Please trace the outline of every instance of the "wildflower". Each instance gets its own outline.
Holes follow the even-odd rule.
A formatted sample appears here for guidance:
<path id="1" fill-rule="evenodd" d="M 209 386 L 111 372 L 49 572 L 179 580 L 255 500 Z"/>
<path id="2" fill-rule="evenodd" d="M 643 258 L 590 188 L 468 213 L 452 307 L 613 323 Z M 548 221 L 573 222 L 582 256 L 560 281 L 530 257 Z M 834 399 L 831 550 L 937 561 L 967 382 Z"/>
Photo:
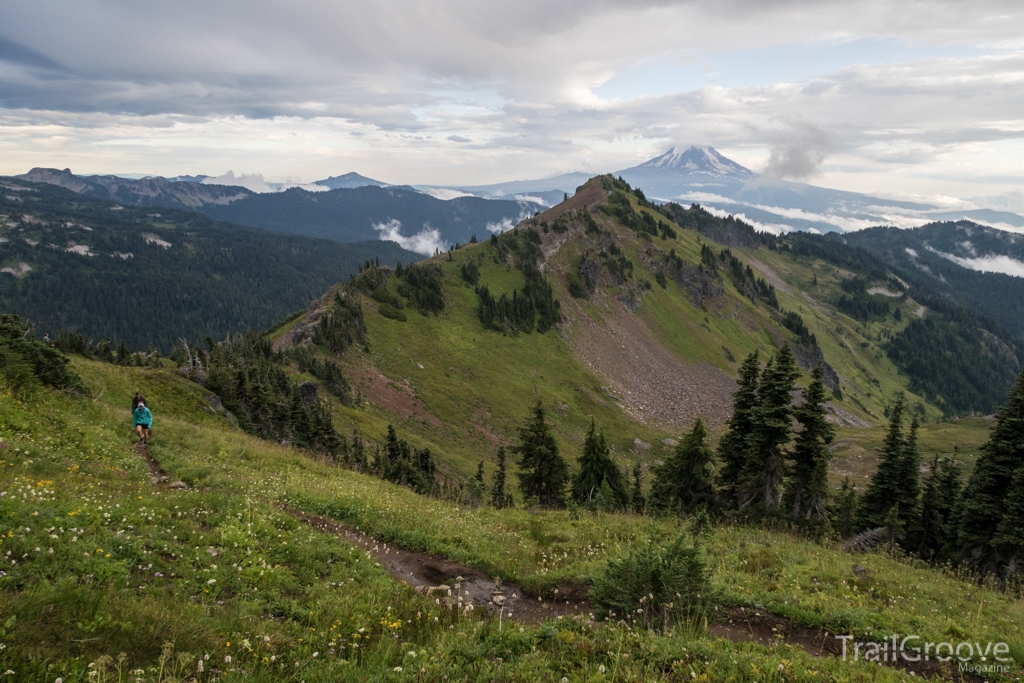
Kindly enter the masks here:
<path id="1" fill-rule="evenodd" d="M 227 663 L 231 663 L 232 662 L 232 658 L 231 655 L 226 655 L 224 660 L 226 664 Z"/>
<path id="2" fill-rule="evenodd" d="M 402 667 L 398 666 L 397 666 L 393 668 L 395 672 L 402 672 Z"/>
<path id="3" fill-rule="evenodd" d="M 603 664 L 598 667 L 599 673 L 604 674 L 605 674 L 606 670 L 605 666 Z"/>
<path id="4" fill-rule="evenodd" d="M 204 671 L 204 666 L 203 661 L 201 658 L 198 662 L 197 671 L 197 673 L 203 673 Z"/>
<path id="5" fill-rule="evenodd" d="M 208 586 L 216 583 L 216 579 L 211 579 L 207 581 Z"/>
<path id="6" fill-rule="evenodd" d="M 314 652 L 312 656 L 313 658 L 317 658 L 319 654 L 318 650 L 317 652 Z"/>
<path id="7" fill-rule="evenodd" d="M 411 657 L 416 657 L 417 653 L 414 651 L 409 651 L 408 654 Z"/>

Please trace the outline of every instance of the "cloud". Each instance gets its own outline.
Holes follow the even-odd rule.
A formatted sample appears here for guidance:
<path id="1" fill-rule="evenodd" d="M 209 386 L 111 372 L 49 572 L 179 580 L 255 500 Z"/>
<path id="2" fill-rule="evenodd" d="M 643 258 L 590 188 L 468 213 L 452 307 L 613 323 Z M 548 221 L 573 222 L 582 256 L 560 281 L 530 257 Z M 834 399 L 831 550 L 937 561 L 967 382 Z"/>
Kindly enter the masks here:
<path id="1" fill-rule="evenodd" d="M 406 237 L 401 234 L 402 226 L 399 220 L 392 219 L 385 223 L 377 223 L 372 226 L 378 232 L 381 240 L 397 242 L 402 248 L 427 256 L 431 256 L 438 250 L 443 250 L 447 248 L 446 244 L 442 242 L 440 233 L 438 230 L 425 225 L 421 231 L 410 237 Z"/>
<path id="2" fill-rule="evenodd" d="M 1024 263 L 1009 256 L 1003 255 L 990 255 L 974 258 L 965 258 L 935 250 L 929 247 L 929 250 L 953 262 L 970 269 L 983 272 L 999 273 L 1024 278 Z"/>
<path id="3" fill-rule="evenodd" d="M 241 174 L 237 176 L 230 170 L 223 175 L 212 177 L 208 177 L 202 180 L 202 184 L 215 185 L 240 186 L 257 193 L 264 193 L 275 192 L 276 190 L 266 183 L 261 174 Z"/>
<path id="4" fill-rule="evenodd" d="M 438 199 L 447 201 L 461 197 L 474 196 L 470 193 L 448 188 L 426 188 L 420 191 Z"/>
<path id="5" fill-rule="evenodd" d="M 486 229 L 493 234 L 500 234 L 512 229 L 516 224 L 509 218 L 507 217 L 497 222 L 490 222 L 485 225 Z"/>
<path id="6" fill-rule="evenodd" d="M 459 143 L 468 143 L 472 141 L 469 138 L 462 136 L 453 134 L 444 139 Z"/>
<path id="7" fill-rule="evenodd" d="M 836 148 L 834 136 L 820 127 L 808 122 L 796 122 L 787 126 L 782 130 L 773 134 L 769 160 L 763 172 L 764 176 L 775 179 L 803 179 L 813 174 L 823 162 L 826 156 Z"/>

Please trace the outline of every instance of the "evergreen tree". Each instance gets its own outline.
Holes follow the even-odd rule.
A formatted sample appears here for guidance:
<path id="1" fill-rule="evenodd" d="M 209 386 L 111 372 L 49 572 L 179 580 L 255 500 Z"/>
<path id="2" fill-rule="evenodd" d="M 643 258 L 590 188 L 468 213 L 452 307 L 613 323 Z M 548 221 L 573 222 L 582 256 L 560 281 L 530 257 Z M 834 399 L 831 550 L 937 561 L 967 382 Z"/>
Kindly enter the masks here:
<path id="1" fill-rule="evenodd" d="M 481 485 L 481 491 L 485 490 L 484 481 L 484 464 L 482 460 L 478 464 L 477 472 L 475 477 Z"/>
<path id="2" fill-rule="evenodd" d="M 644 514 L 646 507 L 646 501 L 642 491 L 642 469 L 640 463 L 638 462 L 634 464 L 632 472 L 633 486 L 631 496 L 631 504 L 633 512 L 637 514 Z"/>
<path id="3" fill-rule="evenodd" d="M 116 358 L 116 363 L 120 365 L 130 365 L 130 353 L 123 339 L 118 343 Z"/>
<path id="4" fill-rule="evenodd" d="M 364 444 L 358 432 L 353 431 L 351 451 L 351 461 L 354 470 L 361 472 L 365 472 L 369 469 Z"/>
<path id="5" fill-rule="evenodd" d="M 603 484 L 607 482 L 612 498 L 604 503 L 608 506 L 620 507 L 625 506 L 628 494 L 620 471 L 611 458 L 604 434 L 596 431 L 593 418 L 585 439 L 582 454 L 578 461 L 580 468 L 572 484 L 572 499 L 579 504 L 584 504 L 600 490 Z"/>
<path id="6" fill-rule="evenodd" d="M 789 512 L 791 521 L 795 524 L 807 524 L 822 527 L 828 523 L 828 462 L 830 458 L 829 446 L 835 438 L 835 429 L 827 422 L 826 395 L 821 364 L 812 371 L 812 381 L 803 392 L 804 403 L 794 410 L 794 415 L 802 427 L 795 440 L 792 473 L 785 496 L 785 507 Z"/>
<path id="7" fill-rule="evenodd" d="M 509 507 L 509 502 L 505 491 L 506 479 L 506 452 L 504 446 L 500 446 L 497 452 L 497 470 L 494 477 L 491 494 L 491 502 L 492 506 L 498 509 Z"/>
<path id="8" fill-rule="evenodd" d="M 904 400 L 901 394 L 896 400 L 890 412 L 889 428 L 879 455 L 879 464 L 858 506 L 857 528 L 861 530 L 874 529 L 884 526 L 886 517 L 894 503 L 901 502 L 902 486 L 899 480 L 903 473 L 903 455 L 906 442 L 902 428 L 903 422 Z"/>
<path id="9" fill-rule="evenodd" d="M 850 482 L 849 477 L 844 477 L 843 481 L 835 499 L 834 527 L 841 537 L 846 538 L 853 534 L 855 527 L 857 504 L 857 495 L 854 487 Z"/>
<path id="10" fill-rule="evenodd" d="M 904 535 L 905 523 L 900 513 L 899 502 L 890 507 L 883 521 L 882 527 L 885 529 L 885 537 L 888 541 L 890 550 L 893 550 L 898 542 L 903 539 Z"/>
<path id="11" fill-rule="evenodd" d="M 758 402 L 757 398 L 760 370 L 758 351 L 754 350 L 744 361 L 739 370 L 738 388 L 734 395 L 734 407 L 727 431 L 719 442 L 718 457 L 722 465 L 718 478 L 723 506 L 730 509 L 738 506 L 738 484 L 747 459 L 747 442 L 753 430 L 753 414 Z"/>
<path id="12" fill-rule="evenodd" d="M 1020 550 L 1008 528 L 1002 525 L 1008 514 L 1007 503 L 1016 501 L 1021 496 L 1019 487 L 1015 492 L 1011 486 L 1024 462 L 1024 372 L 1011 391 L 1007 402 L 1000 410 L 988 441 L 984 445 L 964 493 L 959 538 L 964 558 L 973 565 L 989 571 L 996 571 L 1009 562 Z"/>
<path id="13" fill-rule="evenodd" d="M 762 373 L 758 391 L 758 403 L 753 412 L 753 429 L 748 448 L 748 457 L 741 476 L 740 487 L 740 508 L 760 508 L 763 512 L 770 513 L 778 509 L 781 503 L 780 491 L 786 471 L 783 448 L 790 440 L 792 409 L 791 391 L 799 374 L 793 355 L 788 346 L 784 345 L 769 362 Z"/>
<path id="14" fill-rule="evenodd" d="M 919 516 L 920 482 L 920 455 L 918 440 L 919 421 L 916 416 L 912 420 L 909 432 L 905 440 L 904 446 L 900 461 L 900 473 L 898 479 L 899 491 L 897 500 L 900 504 L 904 519 L 907 525 L 907 537 L 911 539 L 920 538 L 921 528 L 921 521 Z"/>
<path id="15" fill-rule="evenodd" d="M 711 507 L 714 503 L 715 494 L 712 467 L 713 453 L 707 442 L 707 431 L 702 420 L 698 418 L 691 429 L 681 440 L 670 457 L 662 465 L 655 468 L 650 495 L 650 504 L 653 509 L 665 512 L 671 511 L 690 512 Z"/>
<path id="16" fill-rule="evenodd" d="M 918 524 L 913 537 L 917 554 L 922 557 L 940 560 L 945 558 L 945 552 L 951 541 L 955 541 L 954 515 L 956 502 L 961 498 L 960 465 L 951 457 L 941 457 L 936 454 L 931 465 L 929 473 L 923 482 L 920 509 L 917 519 Z"/>
<path id="17" fill-rule="evenodd" d="M 535 404 L 525 426 L 519 429 L 520 444 L 513 450 L 520 456 L 519 463 L 520 471 L 517 475 L 524 498 L 536 497 L 544 506 L 561 506 L 564 502 L 564 492 L 569 480 L 569 467 L 559 453 L 557 444 L 545 419 L 545 413 L 539 399 Z"/>
<path id="18" fill-rule="evenodd" d="M 996 531 L 993 543 L 1000 553 L 1007 561 L 1007 567 L 1006 574 L 1011 575 L 1018 574 L 1024 571 L 1024 554 L 1024 462 L 1017 469 L 1010 483 L 1010 487 L 1004 502 L 1005 514 Z"/>

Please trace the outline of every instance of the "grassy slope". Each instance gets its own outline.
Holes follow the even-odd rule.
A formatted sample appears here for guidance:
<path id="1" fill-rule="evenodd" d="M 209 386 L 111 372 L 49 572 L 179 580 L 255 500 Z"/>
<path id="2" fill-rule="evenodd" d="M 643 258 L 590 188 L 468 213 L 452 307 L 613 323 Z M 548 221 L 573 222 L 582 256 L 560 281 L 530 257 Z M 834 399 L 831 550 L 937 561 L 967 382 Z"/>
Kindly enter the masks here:
<path id="1" fill-rule="evenodd" d="M 447 309 L 439 316 L 424 316 L 407 309 L 408 322 L 399 322 L 375 314 L 375 303 L 364 298 L 371 354 L 351 353 L 344 360 L 357 375 L 372 365 L 396 387 L 417 398 L 424 408 L 411 414 L 381 401 L 366 400 L 358 407 L 335 406 L 337 425 L 344 431 L 356 429 L 372 440 L 381 438 L 390 422 L 415 446 L 430 446 L 446 465 L 463 476 L 473 473 L 483 459 L 489 478 L 497 444 L 514 442 L 515 430 L 536 397 L 544 400 L 564 454 L 575 459 L 592 416 L 606 433 L 620 465 L 663 458 L 667 452 L 661 441 L 679 434 L 667 428 L 639 422 L 620 410 L 601 388 L 604 381 L 586 368 L 555 331 L 510 337 L 483 329 L 477 317 L 478 296 L 459 276 L 459 267 L 472 258 L 481 261 L 481 279 L 495 296 L 523 287 L 523 274 L 493 260 L 494 248 L 485 241 L 433 259 L 446 272 Z M 941 412 L 907 390 L 907 382 L 880 349 L 878 334 L 899 329 L 910 317 L 864 325 L 837 312 L 828 302 L 838 295 L 842 273 L 823 262 L 768 250 L 732 249 L 742 259 L 761 263 L 791 287 L 791 293 L 776 289 L 782 308 L 799 312 L 820 343 L 825 359 L 839 372 L 845 396 L 838 406 L 877 425 L 885 423 L 884 410 L 897 391 L 905 391 L 912 406 L 920 405 L 927 420 L 939 419 Z M 741 295 L 723 272 L 724 293 L 703 310 L 694 306 L 687 293 L 674 283 L 649 290 L 638 313 L 661 344 L 680 359 L 693 363 L 705 361 L 733 376 L 744 356 L 757 348 L 767 358 L 780 340 L 794 341 L 793 335 L 772 320 L 770 309 Z M 575 304 L 596 321 L 615 313 L 601 299 L 573 300 L 568 293 L 565 273 L 577 267 L 583 237 L 576 235 L 548 261 L 548 276 L 565 311 Z M 615 235 L 618 244 L 635 266 L 635 280 L 655 278 L 642 265 L 641 251 L 649 244 L 608 216 L 598 214 L 598 224 Z M 686 262 L 699 263 L 703 237 L 695 231 L 679 229 L 677 239 L 654 239 L 653 248 L 666 252 L 673 248 Z M 860 429 L 842 429 L 841 435 L 861 442 Z M 635 438 L 654 445 L 651 450 L 635 448 Z M 614 300 L 620 288 L 606 290 L 607 300 Z M 554 219 L 557 207 L 537 219 Z M 571 339 L 573 327 L 564 332 Z"/>
<path id="2" fill-rule="evenodd" d="M 11 561 L 0 578 L 0 667 L 27 681 L 84 681 L 87 664 L 104 654 L 130 653 L 124 669 L 143 668 L 143 680 L 155 680 L 162 644 L 172 642 L 180 673 L 195 672 L 197 655 L 210 654 L 203 667 L 225 671 L 223 681 L 240 678 L 237 668 L 251 672 L 246 680 L 407 680 L 422 667 L 427 680 L 537 679 L 551 672 L 575 680 L 604 680 L 599 665 L 628 681 L 696 672 L 707 680 L 898 680 L 895 671 L 813 658 L 784 646 L 771 650 L 755 645 L 737 645 L 709 636 L 698 621 L 672 635 L 635 634 L 619 627 L 592 628 L 568 619 L 525 630 L 456 619 L 392 580 L 364 554 L 331 537 L 310 530 L 279 510 L 284 505 L 327 514 L 387 540 L 441 553 L 548 595 L 556 587 L 583 581 L 609 558 L 636 544 L 675 533 L 676 521 L 603 514 L 574 520 L 565 513 L 461 509 L 233 431 L 204 410 L 203 390 L 166 371 L 133 369 L 75 361 L 95 398 L 78 400 L 43 392 L 25 404 L 4 396 L 0 402 L 0 435 L 6 442 L 0 461 L 0 552 Z M 717 605 L 743 605 L 778 612 L 800 623 L 859 634 L 916 633 L 927 639 L 1023 640 L 1024 606 L 1006 595 L 877 555 L 849 555 L 774 532 L 723 527 L 706 539 Z M 130 448 L 126 402 L 137 387 L 150 398 L 157 419 L 151 452 L 173 476 L 191 484 L 191 492 L 153 488 L 144 462 Z M 849 569 L 859 563 L 869 570 L 856 580 Z"/>

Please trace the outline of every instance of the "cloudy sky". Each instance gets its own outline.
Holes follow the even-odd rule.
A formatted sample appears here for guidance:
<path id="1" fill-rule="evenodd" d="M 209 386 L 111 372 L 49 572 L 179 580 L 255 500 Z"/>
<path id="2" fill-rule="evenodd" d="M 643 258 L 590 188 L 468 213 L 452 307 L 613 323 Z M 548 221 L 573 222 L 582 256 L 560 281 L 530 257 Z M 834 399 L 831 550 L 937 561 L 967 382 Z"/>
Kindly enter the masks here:
<path id="1" fill-rule="evenodd" d="M 580 171 L 609 171 L 634 165 L 676 144 L 709 144 L 756 171 L 831 187 L 896 196 L 971 198 L 975 203 L 1024 210 L 1024 2 L 717 0 L 713 2 L 636 2 L 521 0 L 350 1 L 182 0 L 173 3 L 144 0 L 11 0 L 0 5 L 0 174 L 21 173 L 34 166 L 71 167 L 76 173 L 260 173 L 269 181 L 307 182 L 353 170 L 392 183 L 478 184 Z"/>

